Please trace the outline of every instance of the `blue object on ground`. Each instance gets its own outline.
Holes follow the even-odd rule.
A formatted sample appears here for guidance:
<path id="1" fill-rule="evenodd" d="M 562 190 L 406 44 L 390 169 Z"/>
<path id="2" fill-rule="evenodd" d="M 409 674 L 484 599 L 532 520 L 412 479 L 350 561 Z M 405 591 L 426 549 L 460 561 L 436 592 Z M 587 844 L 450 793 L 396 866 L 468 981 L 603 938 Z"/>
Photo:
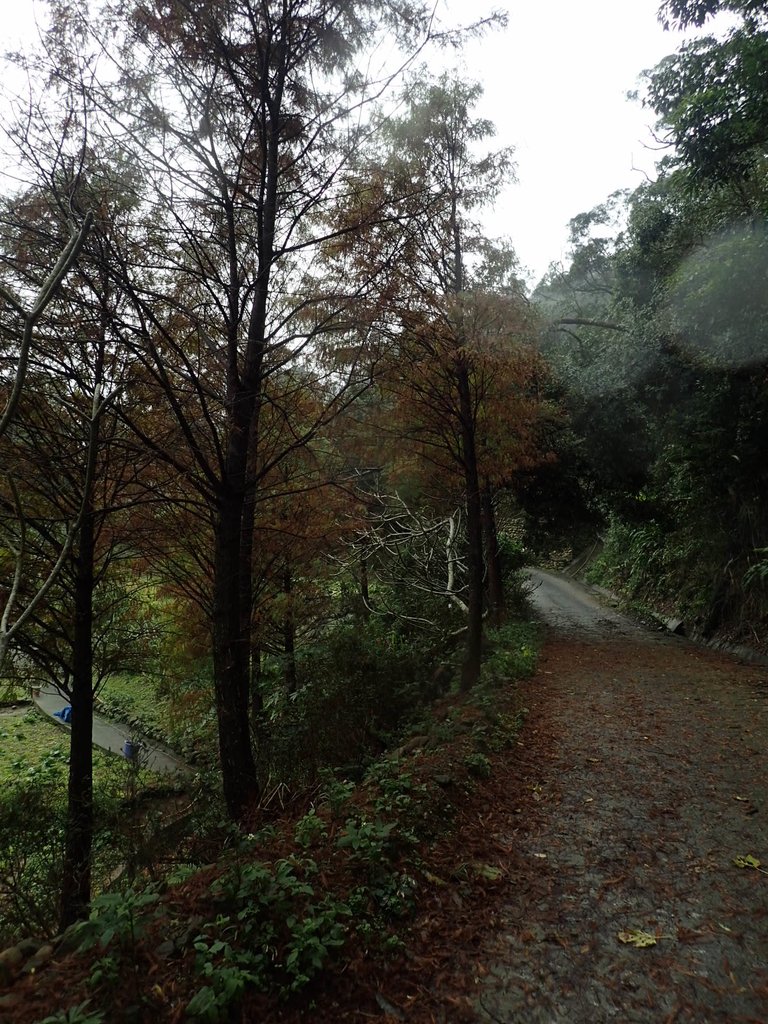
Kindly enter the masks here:
<path id="1" fill-rule="evenodd" d="M 129 760 L 134 760 L 137 758 L 140 744 L 136 743 L 130 739 L 127 738 L 123 746 L 123 756 Z"/>
<path id="2" fill-rule="evenodd" d="M 59 711 L 54 712 L 54 717 L 61 719 L 64 723 L 71 724 L 72 709 L 70 704 Z"/>

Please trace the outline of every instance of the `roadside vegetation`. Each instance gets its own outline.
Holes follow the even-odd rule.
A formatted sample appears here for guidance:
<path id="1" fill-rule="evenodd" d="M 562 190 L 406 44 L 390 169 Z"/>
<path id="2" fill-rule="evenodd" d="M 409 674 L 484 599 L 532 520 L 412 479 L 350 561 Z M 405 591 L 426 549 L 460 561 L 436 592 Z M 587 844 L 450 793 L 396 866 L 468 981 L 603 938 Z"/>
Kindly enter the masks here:
<path id="1" fill-rule="evenodd" d="M 516 744 L 525 713 L 509 671 L 513 644 L 516 673 L 530 673 L 535 665 L 536 632 L 520 625 L 493 638 L 485 680 L 469 697 L 453 696 L 415 713 L 398 738 L 399 745 L 359 770 L 356 781 L 344 770 L 325 769 L 313 787 L 294 794 L 283 809 L 273 805 L 243 834 L 209 815 L 206 827 L 187 833 L 176 853 L 177 860 L 155 884 L 144 880 L 96 898 L 88 921 L 72 927 L 59 947 L 57 970 L 18 986 L 18 1022 L 39 1020 L 55 993 L 40 986 L 56 986 L 60 971 L 67 973 L 67 1000 L 56 1020 L 120 1021 L 133 1019 L 131 1006 L 169 1020 L 175 1013 L 190 1021 L 224 1021 L 256 1014 L 265 999 L 285 1002 L 318 998 L 324 984 L 331 984 L 345 959 L 362 955 L 394 960 L 403 954 L 416 908 L 443 886 L 460 892 L 494 885 L 501 873 L 494 863 L 477 862 L 455 850 L 454 877 L 440 877 L 447 865 L 439 844 L 460 826 L 463 803 L 491 776 L 495 760 Z"/>
<path id="2" fill-rule="evenodd" d="M 60 895 L 60 874 L 66 823 L 66 799 L 69 756 L 69 733 L 32 708 L 21 714 L 0 714 L 0 833 L 4 838 L 0 851 L 0 944 L 4 947 L 27 936 L 49 938 L 57 932 Z M 151 846 L 158 823 L 140 809 L 168 793 L 167 780 L 105 752 L 94 751 L 94 790 L 98 827 L 95 835 L 93 870 L 98 887 L 109 885 L 126 871 L 126 863 L 141 857 L 143 848 Z"/>

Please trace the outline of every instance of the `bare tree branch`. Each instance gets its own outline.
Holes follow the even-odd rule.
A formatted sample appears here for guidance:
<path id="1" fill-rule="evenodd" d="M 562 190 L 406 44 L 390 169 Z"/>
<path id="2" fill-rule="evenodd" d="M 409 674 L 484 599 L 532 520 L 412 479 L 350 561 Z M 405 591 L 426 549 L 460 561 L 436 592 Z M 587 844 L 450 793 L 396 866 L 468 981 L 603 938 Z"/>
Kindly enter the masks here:
<path id="1" fill-rule="evenodd" d="M 5 433 L 14 415 L 23 390 L 35 326 L 60 287 L 65 277 L 76 261 L 88 235 L 93 221 L 93 214 L 89 211 L 86 215 L 79 229 L 74 231 L 61 253 L 53 269 L 41 287 L 30 310 L 25 309 L 21 301 L 8 290 L 0 285 L 0 297 L 23 318 L 23 330 L 14 382 L 6 407 L 0 419 L 0 438 Z"/>

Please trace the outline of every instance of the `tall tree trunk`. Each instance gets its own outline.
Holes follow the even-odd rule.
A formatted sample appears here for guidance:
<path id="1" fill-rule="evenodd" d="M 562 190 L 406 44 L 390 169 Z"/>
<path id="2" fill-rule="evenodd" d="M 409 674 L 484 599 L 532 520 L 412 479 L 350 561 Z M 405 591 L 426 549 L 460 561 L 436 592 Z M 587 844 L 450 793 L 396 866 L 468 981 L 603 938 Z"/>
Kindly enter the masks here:
<path id="1" fill-rule="evenodd" d="M 475 437 L 475 428 L 468 368 L 463 357 L 459 362 L 456 375 L 461 417 L 462 458 L 465 480 L 468 580 L 468 624 L 465 657 L 461 673 L 461 689 L 466 692 L 479 680 L 482 652 L 483 608 L 483 571 L 482 514 Z"/>
<path id="2" fill-rule="evenodd" d="M 245 630 L 241 604 L 246 598 L 243 587 L 241 530 L 244 508 L 243 489 L 231 487 L 221 498 L 216 533 L 216 548 L 214 568 L 214 587 L 213 660 L 219 746 L 224 797 L 228 813 L 232 820 L 238 822 L 243 821 L 248 804 L 258 796 L 258 779 L 251 743 L 249 719 L 250 647 L 250 628 Z"/>
<path id="3" fill-rule="evenodd" d="M 222 785 L 228 814 L 234 822 L 243 823 L 248 805 L 259 797 L 258 775 L 251 742 L 249 699 L 252 669 L 251 658 L 253 583 L 253 541 L 256 482 L 251 472 L 255 465 L 265 343 L 265 335 L 276 212 L 278 135 L 270 136 L 262 230 L 259 242 L 259 271 L 250 315 L 242 372 L 240 368 L 240 341 L 236 313 L 240 291 L 235 242 L 237 235 L 233 208 L 229 206 L 230 270 L 230 335 L 228 341 L 227 396 L 228 439 L 215 527 L 216 543 L 213 579 L 213 663 Z"/>
<path id="4" fill-rule="evenodd" d="M 285 660 L 284 676 L 286 693 L 290 695 L 296 692 L 297 682 L 295 652 L 295 619 L 293 605 L 293 583 L 290 562 L 286 557 L 283 579 L 283 594 L 286 602 L 283 620 L 283 648 Z"/>
<path id="5" fill-rule="evenodd" d="M 93 660 L 92 645 L 95 535 L 95 524 L 92 507 L 85 511 L 79 531 L 77 555 L 74 560 L 74 626 L 72 660 L 73 675 L 71 701 L 72 708 L 66 828 L 60 911 L 60 926 L 62 930 L 77 920 L 87 916 L 90 901 L 93 830 Z"/>
<path id="6" fill-rule="evenodd" d="M 257 399 L 254 404 L 249 433 L 249 441 L 247 457 L 247 480 L 251 485 L 246 487 L 241 525 L 241 569 L 240 599 L 241 627 L 244 635 L 249 635 L 249 699 L 252 710 L 261 709 L 261 694 L 259 690 L 260 662 L 260 646 L 254 642 L 253 618 L 254 610 L 253 604 L 254 552 L 257 489 L 253 484 L 257 477 L 259 450 L 259 427 L 262 402 Z"/>
<path id="7" fill-rule="evenodd" d="M 256 764 L 267 737 L 267 725 L 265 717 L 261 687 L 261 645 L 254 628 L 253 618 L 254 614 L 254 568 L 253 564 L 255 532 L 256 489 L 252 487 L 246 492 L 241 525 L 240 585 L 240 605 L 241 635 L 247 638 L 247 683 L 252 741 L 256 751 Z M 249 455 L 249 478 L 254 480 L 258 429 L 258 412 L 252 426 L 251 449 Z"/>
<path id="8" fill-rule="evenodd" d="M 466 692 L 479 681 L 482 655 L 483 611 L 483 554 L 481 498 L 476 448 L 476 432 L 475 413 L 467 357 L 463 350 L 466 340 L 462 315 L 457 327 L 456 383 L 459 402 L 461 457 L 465 483 L 468 579 L 468 617 L 465 659 L 462 665 L 460 687 Z M 453 245 L 453 280 L 450 292 L 460 297 L 465 287 L 462 236 L 459 220 L 459 202 L 455 168 L 451 164 L 450 177 L 451 207 L 450 230 Z"/>
<path id="9" fill-rule="evenodd" d="M 261 662 L 262 650 L 260 641 L 252 635 L 250 660 L 251 668 L 250 691 L 250 702 L 252 725 L 257 734 L 261 727 L 264 708 L 264 703 L 261 688 Z"/>
<path id="10" fill-rule="evenodd" d="M 493 497 L 490 487 L 487 483 L 481 493 L 482 524 L 485 554 L 486 583 L 488 598 L 489 618 L 493 625 L 497 626 L 503 621 L 505 610 L 505 593 Z"/>
<path id="11" fill-rule="evenodd" d="M 238 229 L 234 199 L 226 201 L 229 274 L 229 307 L 226 404 L 228 436 L 216 522 L 216 550 L 214 564 L 214 592 L 213 665 L 223 792 L 230 819 L 243 823 L 248 805 L 259 796 L 257 769 L 251 742 L 249 712 L 253 588 L 252 575 L 253 522 L 251 512 L 256 480 L 248 478 L 255 465 L 260 404 L 263 394 L 266 325 L 275 248 L 275 229 L 278 205 L 281 147 L 280 113 L 287 74 L 288 48 L 279 42 L 263 58 L 271 71 L 259 79 L 264 150 L 262 167 L 263 183 L 259 200 L 259 226 L 256 246 L 258 265 L 244 352 L 241 348 L 240 313 L 241 284 L 238 257 Z M 245 550 L 248 554 L 248 568 L 242 564 Z"/>

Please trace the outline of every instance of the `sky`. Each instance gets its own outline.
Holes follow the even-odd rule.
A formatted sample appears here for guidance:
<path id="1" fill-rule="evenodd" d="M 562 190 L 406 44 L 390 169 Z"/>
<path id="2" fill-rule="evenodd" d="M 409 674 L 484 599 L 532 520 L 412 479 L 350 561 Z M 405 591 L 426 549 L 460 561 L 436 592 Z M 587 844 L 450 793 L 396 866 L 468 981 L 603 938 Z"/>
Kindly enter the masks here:
<path id="1" fill-rule="evenodd" d="M 638 87 L 640 73 L 680 46 L 683 36 L 662 30 L 656 16 L 660 0 L 505 0 L 439 0 L 438 15 L 447 21 L 470 22 L 494 9 L 508 11 L 509 26 L 465 47 L 462 74 L 483 84 L 485 92 L 480 113 L 496 123 L 498 144 L 515 146 L 519 183 L 508 190 L 488 219 L 490 232 L 510 237 L 532 283 L 539 279 L 551 263 L 566 260 L 569 219 L 594 207 L 619 188 L 634 188 L 652 171 L 660 153 L 653 150 L 653 113 L 626 99 L 627 92 Z M 0 38 L 3 51 L 20 38 L 34 38 L 34 0 L 5 0 Z"/>
<path id="2" fill-rule="evenodd" d="M 638 187 L 662 155 L 652 137 L 653 112 L 627 99 L 627 92 L 638 88 L 641 73 L 678 49 L 685 36 L 663 30 L 656 17 L 660 0 L 509 0 L 494 7 L 508 12 L 508 27 L 466 47 L 464 58 L 467 74 L 482 83 L 485 90 L 482 113 L 496 123 L 498 143 L 515 145 L 519 179 L 497 206 L 492 219 L 494 233 L 510 235 L 522 264 L 529 268 L 532 281 L 538 280 L 551 264 L 567 257 L 568 221 L 577 214 L 592 209 L 617 189 Z M 456 19 L 478 17 L 477 0 L 442 0 Z"/>

